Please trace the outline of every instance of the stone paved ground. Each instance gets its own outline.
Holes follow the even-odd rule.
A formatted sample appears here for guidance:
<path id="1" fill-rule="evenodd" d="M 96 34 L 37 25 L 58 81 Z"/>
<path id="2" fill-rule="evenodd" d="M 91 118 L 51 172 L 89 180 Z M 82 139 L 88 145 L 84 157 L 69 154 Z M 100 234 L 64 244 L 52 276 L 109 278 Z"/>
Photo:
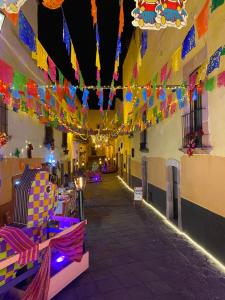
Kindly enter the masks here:
<path id="1" fill-rule="evenodd" d="M 54 300 L 138 300 L 146 299 L 155 300 L 212 300 L 225 299 L 225 276 L 221 274 L 208 263 L 206 258 L 199 253 L 189 244 L 165 225 L 160 219 L 147 208 L 135 209 L 132 204 L 133 194 L 126 189 L 114 175 L 106 175 L 102 184 L 89 184 L 86 190 L 86 196 L 87 201 L 86 216 L 88 220 L 87 237 L 87 245 L 90 252 L 90 267 L 89 271 L 76 280 L 55 297 Z"/>

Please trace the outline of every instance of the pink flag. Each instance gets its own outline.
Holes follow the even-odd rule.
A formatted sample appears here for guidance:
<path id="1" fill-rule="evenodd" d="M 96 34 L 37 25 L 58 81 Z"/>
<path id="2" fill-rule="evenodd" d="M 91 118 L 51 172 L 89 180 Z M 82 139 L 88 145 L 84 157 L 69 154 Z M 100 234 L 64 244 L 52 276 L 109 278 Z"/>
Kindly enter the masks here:
<path id="1" fill-rule="evenodd" d="M 13 80 L 13 70 L 11 66 L 4 62 L 5 61 L 0 60 L 0 81 L 1 79 L 3 83 L 8 84 L 12 84 Z"/>
<path id="2" fill-rule="evenodd" d="M 167 64 L 166 64 L 162 67 L 161 72 L 161 83 L 165 81 L 167 77 Z"/>
<path id="3" fill-rule="evenodd" d="M 53 82 L 56 82 L 56 66 L 54 62 L 53 61 L 50 56 L 48 56 L 49 72 L 50 77 Z"/>
<path id="4" fill-rule="evenodd" d="M 217 81 L 217 85 L 220 89 L 220 87 L 225 87 L 225 71 L 224 71 L 218 75 Z"/>

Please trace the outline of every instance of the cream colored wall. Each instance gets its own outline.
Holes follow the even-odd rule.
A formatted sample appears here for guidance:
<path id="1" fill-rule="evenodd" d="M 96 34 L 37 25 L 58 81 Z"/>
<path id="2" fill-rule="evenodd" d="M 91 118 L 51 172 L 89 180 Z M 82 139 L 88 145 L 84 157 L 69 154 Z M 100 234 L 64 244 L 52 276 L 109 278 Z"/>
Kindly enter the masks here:
<path id="1" fill-rule="evenodd" d="M 14 158 L 10 158 L 8 159 L 4 159 L 4 160 L 0 162 L 0 178 L 1 182 L 0 189 L 0 214 L 1 212 L 1 206 L 11 201 L 12 199 L 12 177 L 14 176 L 22 173 L 26 164 L 27 164 L 31 167 L 40 167 L 43 161 L 41 158 L 31 159 L 25 159 L 19 158 L 21 159 Z"/>
<path id="2" fill-rule="evenodd" d="M 141 161 L 143 156 L 148 158 L 148 181 L 161 189 L 166 190 L 166 160 L 171 159 L 175 159 L 181 162 L 181 197 L 199 205 L 219 215 L 225 217 L 225 187 L 224 183 L 225 173 L 225 103 L 225 88 L 217 88 L 212 92 L 207 92 L 208 106 L 208 117 L 209 139 L 212 149 L 210 154 L 195 155 L 191 158 L 179 151 L 182 141 L 182 136 L 181 117 L 183 112 L 179 110 L 172 116 L 149 129 L 148 130 L 148 141 L 147 145 L 149 152 L 145 153 L 139 152 L 140 142 L 140 132 L 135 133 L 133 139 L 129 139 L 125 137 L 118 138 L 117 147 L 123 140 L 125 146 L 123 151 L 131 155 L 131 149 L 135 148 L 135 156 L 132 160 L 132 175 L 141 178 Z M 159 77 L 161 69 L 166 62 L 170 68 L 171 56 L 182 43 L 187 33 L 193 24 L 196 17 L 205 3 L 205 0 L 198 1 L 188 1 L 186 6 L 189 13 L 188 26 L 181 30 L 171 28 L 159 31 L 148 31 L 148 49 L 145 55 L 140 68 L 137 84 L 142 85 L 147 84 L 158 71 Z M 196 32 L 196 48 L 192 50 L 181 64 L 180 71 L 173 75 L 169 84 L 180 84 L 193 71 L 205 60 L 209 61 L 211 55 L 221 46 L 225 45 L 225 24 L 224 19 L 225 9 L 225 5 L 221 5 L 213 14 L 210 14 L 209 27 L 207 34 L 199 40 Z M 140 47 L 139 38 L 141 34 L 141 30 L 137 29 L 135 32 L 135 37 L 131 42 L 130 47 L 123 68 L 123 73 L 124 85 L 126 85 L 131 81 L 133 68 L 137 60 L 138 52 Z M 220 68 L 215 70 L 210 76 L 215 76 L 225 70 L 225 55 L 221 59 Z M 127 118 L 127 114 L 131 111 L 132 105 L 124 100 L 124 118 L 126 123 Z"/>
<path id="3" fill-rule="evenodd" d="M 142 85 L 147 84 L 158 71 L 159 77 L 162 66 L 166 63 L 169 63 L 168 68 L 170 67 L 171 57 L 174 52 L 182 43 L 187 33 L 193 24 L 196 17 L 205 3 L 205 0 L 198 1 L 188 1 L 186 6 L 189 13 L 188 26 L 180 31 L 174 28 L 170 28 L 159 31 L 148 31 L 148 49 L 145 55 L 140 68 L 137 84 Z M 199 66 L 202 62 L 200 57 L 197 61 L 194 59 L 206 45 L 207 59 L 221 46 L 225 44 L 224 32 L 225 28 L 224 17 L 225 9 L 225 5 L 221 5 L 214 13 L 210 15 L 208 32 L 204 37 L 199 40 L 196 32 L 196 48 L 192 50 L 182 62 L 180 71 L 173 75 L 169 84 L 181 84 L 187 75 L 185 70 L 188 70 L 189 74 Z M 146 156 L 153 157 L 162 157 L 166 159 L 172 158 L 178 160 L 182 157 L 183 153 L 179 151 L 182 141 L 182 137 L 181 116 L 183 112 L 179 110 L 174 116 L 170 117 L 159 124 L 148 130 L 148 144 L 149 152 Z M 224 89 L 218 89 L 208 93 L 209 113 L 209 129 L 210 139 L 213 149 L 212 154 L 225 156 L 225 141 L 221 129 L 224 127 L 223 123 L 224 117 L 223 109 L 225 101 L 225 96 Z M 135 36 L 132 40 L 130 46 L 123 68 L 124 80 L 125 85 L 131 81 L 133 67 L 136 63 L 139 49 L 141 30 L 136 29 Z M 124 106 L 124 119 L 127 120 L 127 116 L 133 105 L 125 101 Z M 212 77 L 225 69 L 225 55 L 221 59 L 221 67 L 213 72 Z M 138 150 L 139 144 L 139 136 L 136 136 L 135 142 L 132 141 Z M 136 150 L 137 160 L 140 160 L 143 154 Z"/>

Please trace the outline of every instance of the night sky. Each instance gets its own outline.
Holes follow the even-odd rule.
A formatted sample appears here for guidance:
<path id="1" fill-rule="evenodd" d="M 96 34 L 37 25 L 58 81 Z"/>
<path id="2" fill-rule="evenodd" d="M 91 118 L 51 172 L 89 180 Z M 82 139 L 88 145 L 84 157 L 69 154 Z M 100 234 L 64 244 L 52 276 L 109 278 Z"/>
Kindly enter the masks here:
<path id="1" fill-rule="evenodd" d="M 93 27 L 93 22 L 91 14 L 91 0 L 64 0 L 63 9 L 50 10 L 39 4 L 38 15 L 38 31 L 39 39 L 45 48 L 65 77 L 73 84 L 77 84 L 74 77 L 74 73 L 63 39 L 63 12 L 66 19 L 70 33 L 75 49 L 83 78 L 86 85 L 96 85 L 96 69 L 95 64 L 96 46 L 95 31 Z M 119 14 L 119 0 L 97 0 L 98 14 L 98 22 L 100 38 L 100 47 L 101 75 L 102 85 L 110 85 L 112 80 L 113 73 L 118 32 Z M 122 36 L 122 51 L 119 74 L 120 73 L 118 84 L 122 85 L 122 65 L 125 58 L 133 31 L 131 12 L 135 5 L 135 2 L 130 0 L 124 0 L 124 7 L 125 21 L 124 32 Z M 98 109 L 98 99 L 92 91 L 89 98 L 89 109 Z M 108 97 L 107 90 L 105 94 L 104 108 L 107 109 Z M 122 98 L 119 90 L 117 97 Z"/>

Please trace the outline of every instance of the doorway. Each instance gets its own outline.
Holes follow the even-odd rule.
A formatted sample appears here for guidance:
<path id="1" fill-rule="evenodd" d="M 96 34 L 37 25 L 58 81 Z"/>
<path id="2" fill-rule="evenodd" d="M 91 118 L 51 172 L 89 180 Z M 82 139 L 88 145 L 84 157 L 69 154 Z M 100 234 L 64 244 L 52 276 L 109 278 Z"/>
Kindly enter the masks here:
<path id="1" fill-rule="evenodd" d="M 181 229 L 182 229 L 181 210 L 180 186 L 180 163 L 176 160 L 170 160 L 168 161 L 167 162 L 167 197 L 166 214 L 168 219 Z"/>
<path id="2" fill-rule="evenodd" d="M 148 161 L 146 157 L 143 157 L 142 160 L 142 183 L 143 193 L 143 197 L 147 202 L 148 200 L 148 174 L 147 170 L 148 166 Z"/>
<path id="3" fill-rule="evenodd" d="M 129 155 L 127 158 L 127 183 L 130 187 L 131 185 L 131 158 Z"/>
<path id="4" fill-rule="evenodd" d="M 122 179 L 123 177 L 124 163 L 123 162 L 123 154 L 120 154 L 120 175 Z"/>

